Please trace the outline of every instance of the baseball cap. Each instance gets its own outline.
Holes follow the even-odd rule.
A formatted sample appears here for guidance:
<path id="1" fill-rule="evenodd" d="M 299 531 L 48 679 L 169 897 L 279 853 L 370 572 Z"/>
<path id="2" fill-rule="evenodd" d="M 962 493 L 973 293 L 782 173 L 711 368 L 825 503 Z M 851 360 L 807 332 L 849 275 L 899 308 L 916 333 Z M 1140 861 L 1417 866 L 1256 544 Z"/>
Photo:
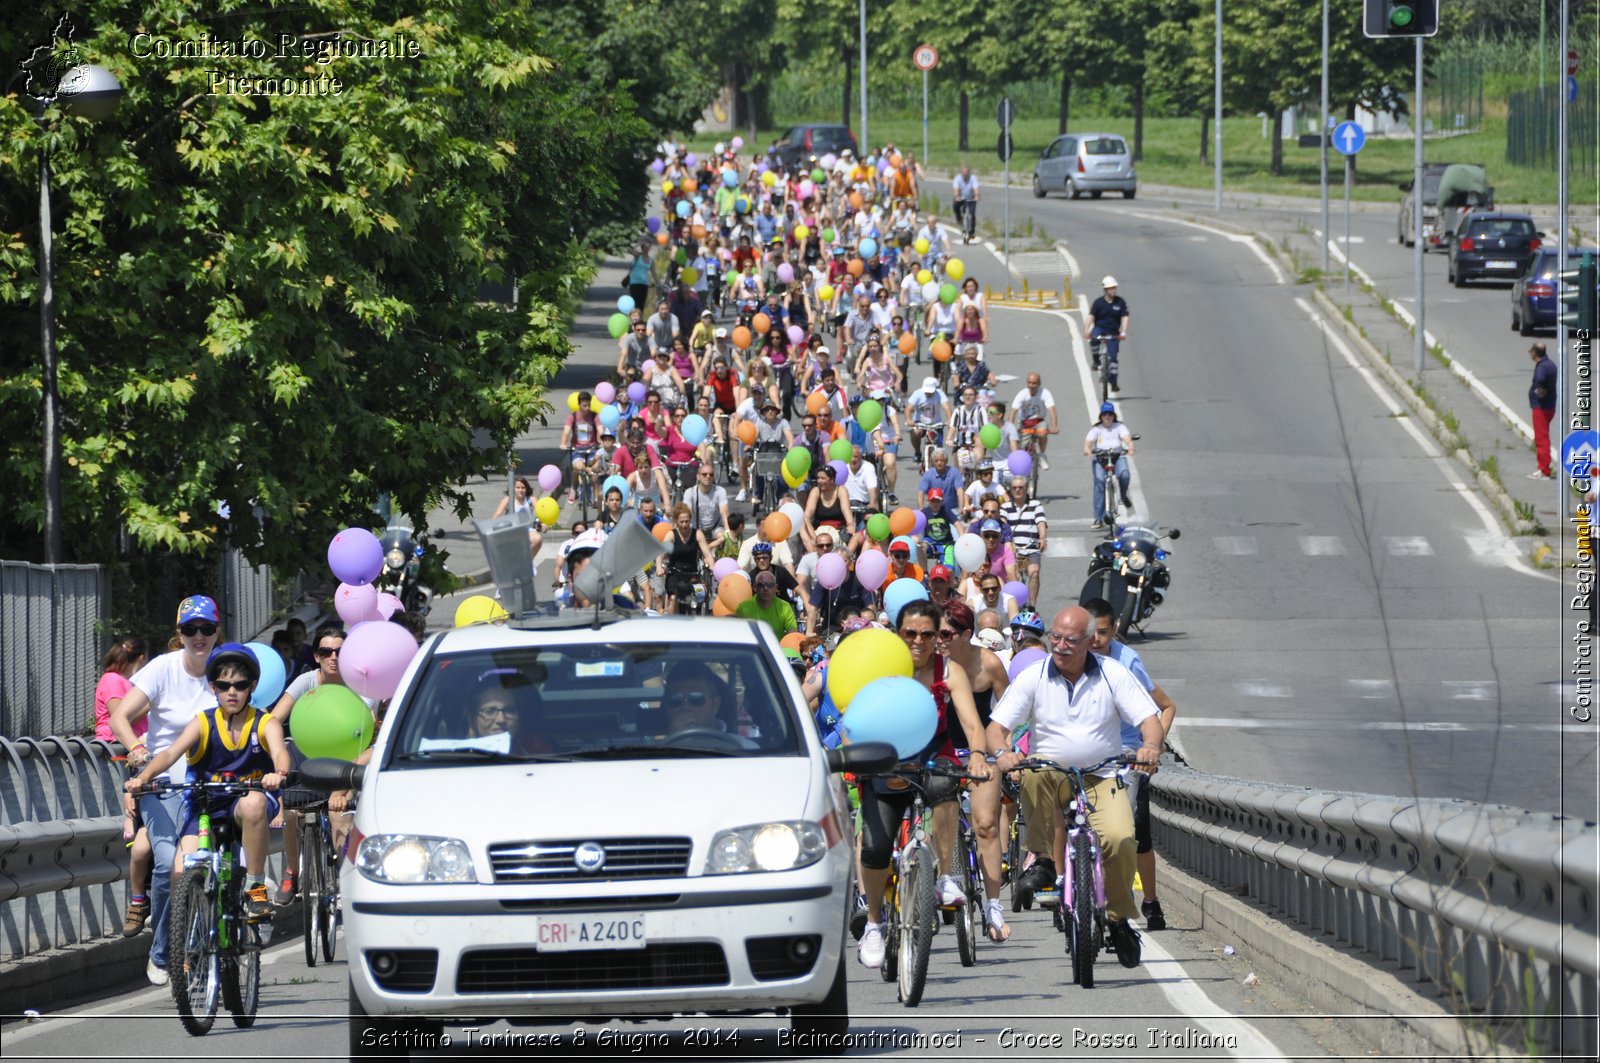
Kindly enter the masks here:
<path id="1" fill-rule="evenodd" d="M 889 543 L 889 552 L 892 554 L 898 552 L 903 552 L 909 555 L 913 549 L 913 544 L 909 537 L 903 536 L 897 536 Z"/>
<path id="2" fill-rule="evenodd" d="M 702 311 L 700 316 L 703 318 L 708 318 L 713 317 L 712 311 L 708 309 Z"/>
<path id="3" fill-rule="evenodd" d="M 998 534 L 1003 531 L 999 521 L 989 517 L 981 522 L 978 529 L 980 534 L 986 534 L 992 532 Z"/>
<path id="4" fill-rule="evenodd" d="M 187 622 L 199 620 L 220 623 L 220 617 L 217 605 L 213 599 L 204 595 L 194 595 L 184 599 L 178 606 L 176 623 L 180 626 Z"/>
<path id="5" fill-rule="evenodd" d="M 936 392 L 938 389 L 938 382 L 935 376 L 929 376 L 924 378 L 921 389 L 925 392 Z"/>
<path id="6" fill-rule="evenodd" d="M 928 574 L 928 580 L 942 580 L 949 582 L 953 577 L 951 570 L 948 566 L 941 564 L 932 567 Z"/>
<path id="7" fill-rule="evenodd" d="M 827 355 L 831 356 L 832 351 L 826 346 L 824 345 L 817 348 L 815 353 L 822 355 Z"/>
<path id="8" fill-rule="evenodd" d="M 837 543 L 837 533 L 830 525 L 822 525 L 816 529 L 815 534 L 816 538 L 826 537 Z"/>
<path id="9" fill-rule="evenodd" d="M 1112 275 L 1107 275 L 1102 278 L 1101 284 L 1103 288 L 1108 288 L 1117 287 L 1118 285 L 1116 278 Z"/>
<path id="10" fill-rule="evenodd" d="M 939 488 L 932 488 L 927 493 L 927 497 L 930 502 L 942 502 L 944 497 L 944 491 Z"/>
<path id="11" fill-rule="evenodd" d="M 1100 414 L 1115 414 L 1116 410 L 1114 405 L 1111 401 L 1106 401 L 1101 406 L 1099 410 Z"/>
<path id="12" fill-rule="evenodd" d="M 999 631 L 991 628 L 987 628 L 977 632 L 972 641 L 985 648 L 995 651 L 1003 650 L 1005 644 L 1005 636 Z"/>
<path id="13" fill-rule="evenodd" d="M 728 330 L 724 327 L 718 327 L 715 332 L 715 337 L 719 339 L 724 339 L 728 337 Z"/>

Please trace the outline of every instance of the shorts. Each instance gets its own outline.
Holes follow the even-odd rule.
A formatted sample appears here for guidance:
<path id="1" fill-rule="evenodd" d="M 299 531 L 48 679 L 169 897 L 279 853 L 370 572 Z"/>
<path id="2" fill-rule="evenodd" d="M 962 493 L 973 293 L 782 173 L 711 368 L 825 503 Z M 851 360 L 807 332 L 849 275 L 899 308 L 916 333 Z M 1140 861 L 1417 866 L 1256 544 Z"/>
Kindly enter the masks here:
<path id="1" fill-rule="evenodd" d="M 899 446 L 898 442 L 890 442 L 881 444 L 881 450 L 884 455 L 898 455 Z"/>
<path id="2" fill-rule="evenodd" d="M 1131 771 L 1127 777 L 1128 786 L 1133 807 L 1136 853 L 1150 853 L 1153 849 L 1153 843 L 1149 807 L 1149 776 L 1143 772 Z"/>
<path id="3" fill-rule="evenodd" d="M 186 800 L 184 818 L 179 831 L 179 837 L 193 836 L 198 834 L 198 808 L 193 800 Z M 225 802 L 216 802 L 212 804 L 210 813 L 213 823 L 222 818 L 226 818 L 238 824 L 233 814 L 236 803 L 246 795 L 240 795 Z M 263 793 L 267 800 L 267 822 L 277 817 L 282 805 L 277 793 Z"/>

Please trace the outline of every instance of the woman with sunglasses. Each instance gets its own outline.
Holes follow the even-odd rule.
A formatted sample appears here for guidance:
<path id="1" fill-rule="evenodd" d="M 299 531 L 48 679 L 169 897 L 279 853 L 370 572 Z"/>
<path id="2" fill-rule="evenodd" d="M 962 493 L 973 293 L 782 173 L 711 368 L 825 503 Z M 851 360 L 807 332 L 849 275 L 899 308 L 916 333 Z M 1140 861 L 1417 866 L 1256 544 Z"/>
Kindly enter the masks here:
<path id="1" fill-rule="evenodd" d="M 195 595 L 182 600 L 177 611 L 177 629 L 167 652 L 153 659 L 131 677 L 131 687 L 110 713 L 110 726 L 117 739 L 128 749 L 127 764 L 132 772 L 142 771 L 154 755 L 167 750 L 196 716 L 217 704 L 207 678 L 207 661 L 220 636 L 220 615 L 216 604 L 209 596 Z M 150 922 L 153 932 L 146 972 L 151 985 L 167 985 L 169 905 L 175 870 L 175 856 L 186 813 L 184 792 L 140 795 L 137 804 L 154 854 L 150 893 Z M 168 771 L 168 778 L 176 784 L 187 780 L 187 764 L 177 764 Z M 143 738 L 134 735 L 135 722 L 148 718 L 148 729 Z"/>
<path id="2" fill-rule="evenodd" d="M 807 550 L 814 549 L 817 529 L 826 526 L 842 532 L 842 538 L 852 550 L 858 547 L 853 515 L 847 497 L 836 482 L 836 470 L 829 464 L 815 463 L 816 487 L 807 497 L 802 528 L 802 540 Z"/>
<path id="3" fill-rule="evenodd" d="M 653 412 L 656 419 L 660 419 L 662 406 L 672 408 L 682 404 L 686 389 L 684 379 L 673 364 L 672 359 L 676 346 L 683 343 L 682 338 L 676 338 L 672 349 L 660 348 L 656 350 L 653 360 L 644 367 L 644 380 L 655 401 L 654 405 L 647 401 L 646 414 L 648 419 Z"/>

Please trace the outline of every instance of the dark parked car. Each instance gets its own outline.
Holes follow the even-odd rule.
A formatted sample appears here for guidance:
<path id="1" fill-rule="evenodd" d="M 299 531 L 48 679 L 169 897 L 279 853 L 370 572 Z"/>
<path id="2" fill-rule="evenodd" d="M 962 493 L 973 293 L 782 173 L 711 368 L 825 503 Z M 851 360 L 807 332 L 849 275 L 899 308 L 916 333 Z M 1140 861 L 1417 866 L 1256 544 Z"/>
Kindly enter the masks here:
<path id="1" fill-rule="evenodd" d="M 1484 278 L 1499 278 L 1513 280 L 1520 276 L 1539 248 L 1543 234 L 1537 230 L 1533 219 L 1529 215 L 1490 211 L 1473 211 L 1463 215 L 1449 241 L 1448 278 L 1455 287 L 1463 287 L 1467 281 Z"/>
<path id="2" fill-rule="evenodd" d="M 859 157 L 859 150 L 853 131 L 847 126 L 839 124 L 804 124 L 791 127 L 775 144 L 778 156 L 791 170 L 815 155 L 818 159 L 829 153 L 837 155 L 847 148 Z"/>
<path id="3" fill-rule="evenodd" d="M 1524 336 L 1533 335 L 1536 330 L 1555 330 L 1558 309 L 1557 293 L 1557 252 L 1555 247 L 1542 247 L 1514 283 L 1511 292 L 1512 312 L 1510 326 Z M 1569 248 L 1566 269 L 1575 270 L 1579 267 L 1584 249 Z M 1597 303 L 1600 303 L 1600 286 L 1597 286 Z M 1600 255 L 1600 251 L 1589 249 L 1591 253 Z"/>

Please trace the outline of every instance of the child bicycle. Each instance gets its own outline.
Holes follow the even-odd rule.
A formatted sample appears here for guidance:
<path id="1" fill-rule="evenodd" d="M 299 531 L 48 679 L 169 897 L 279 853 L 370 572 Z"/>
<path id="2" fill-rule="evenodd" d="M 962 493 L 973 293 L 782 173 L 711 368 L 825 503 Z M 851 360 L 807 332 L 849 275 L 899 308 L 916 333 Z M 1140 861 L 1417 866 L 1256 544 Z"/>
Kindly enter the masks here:
<path id="1" fill-rule="evenodd" d="M 299 865 L 297 881 L 305 907 L 303 934 L 307 967 L 316 967 L 319 944 L 324 963 L 333 961 L 339 916 L 338 854 L 334 845 L 332 827 L 327 799 L 323 798 L 299 808 Z"/>

